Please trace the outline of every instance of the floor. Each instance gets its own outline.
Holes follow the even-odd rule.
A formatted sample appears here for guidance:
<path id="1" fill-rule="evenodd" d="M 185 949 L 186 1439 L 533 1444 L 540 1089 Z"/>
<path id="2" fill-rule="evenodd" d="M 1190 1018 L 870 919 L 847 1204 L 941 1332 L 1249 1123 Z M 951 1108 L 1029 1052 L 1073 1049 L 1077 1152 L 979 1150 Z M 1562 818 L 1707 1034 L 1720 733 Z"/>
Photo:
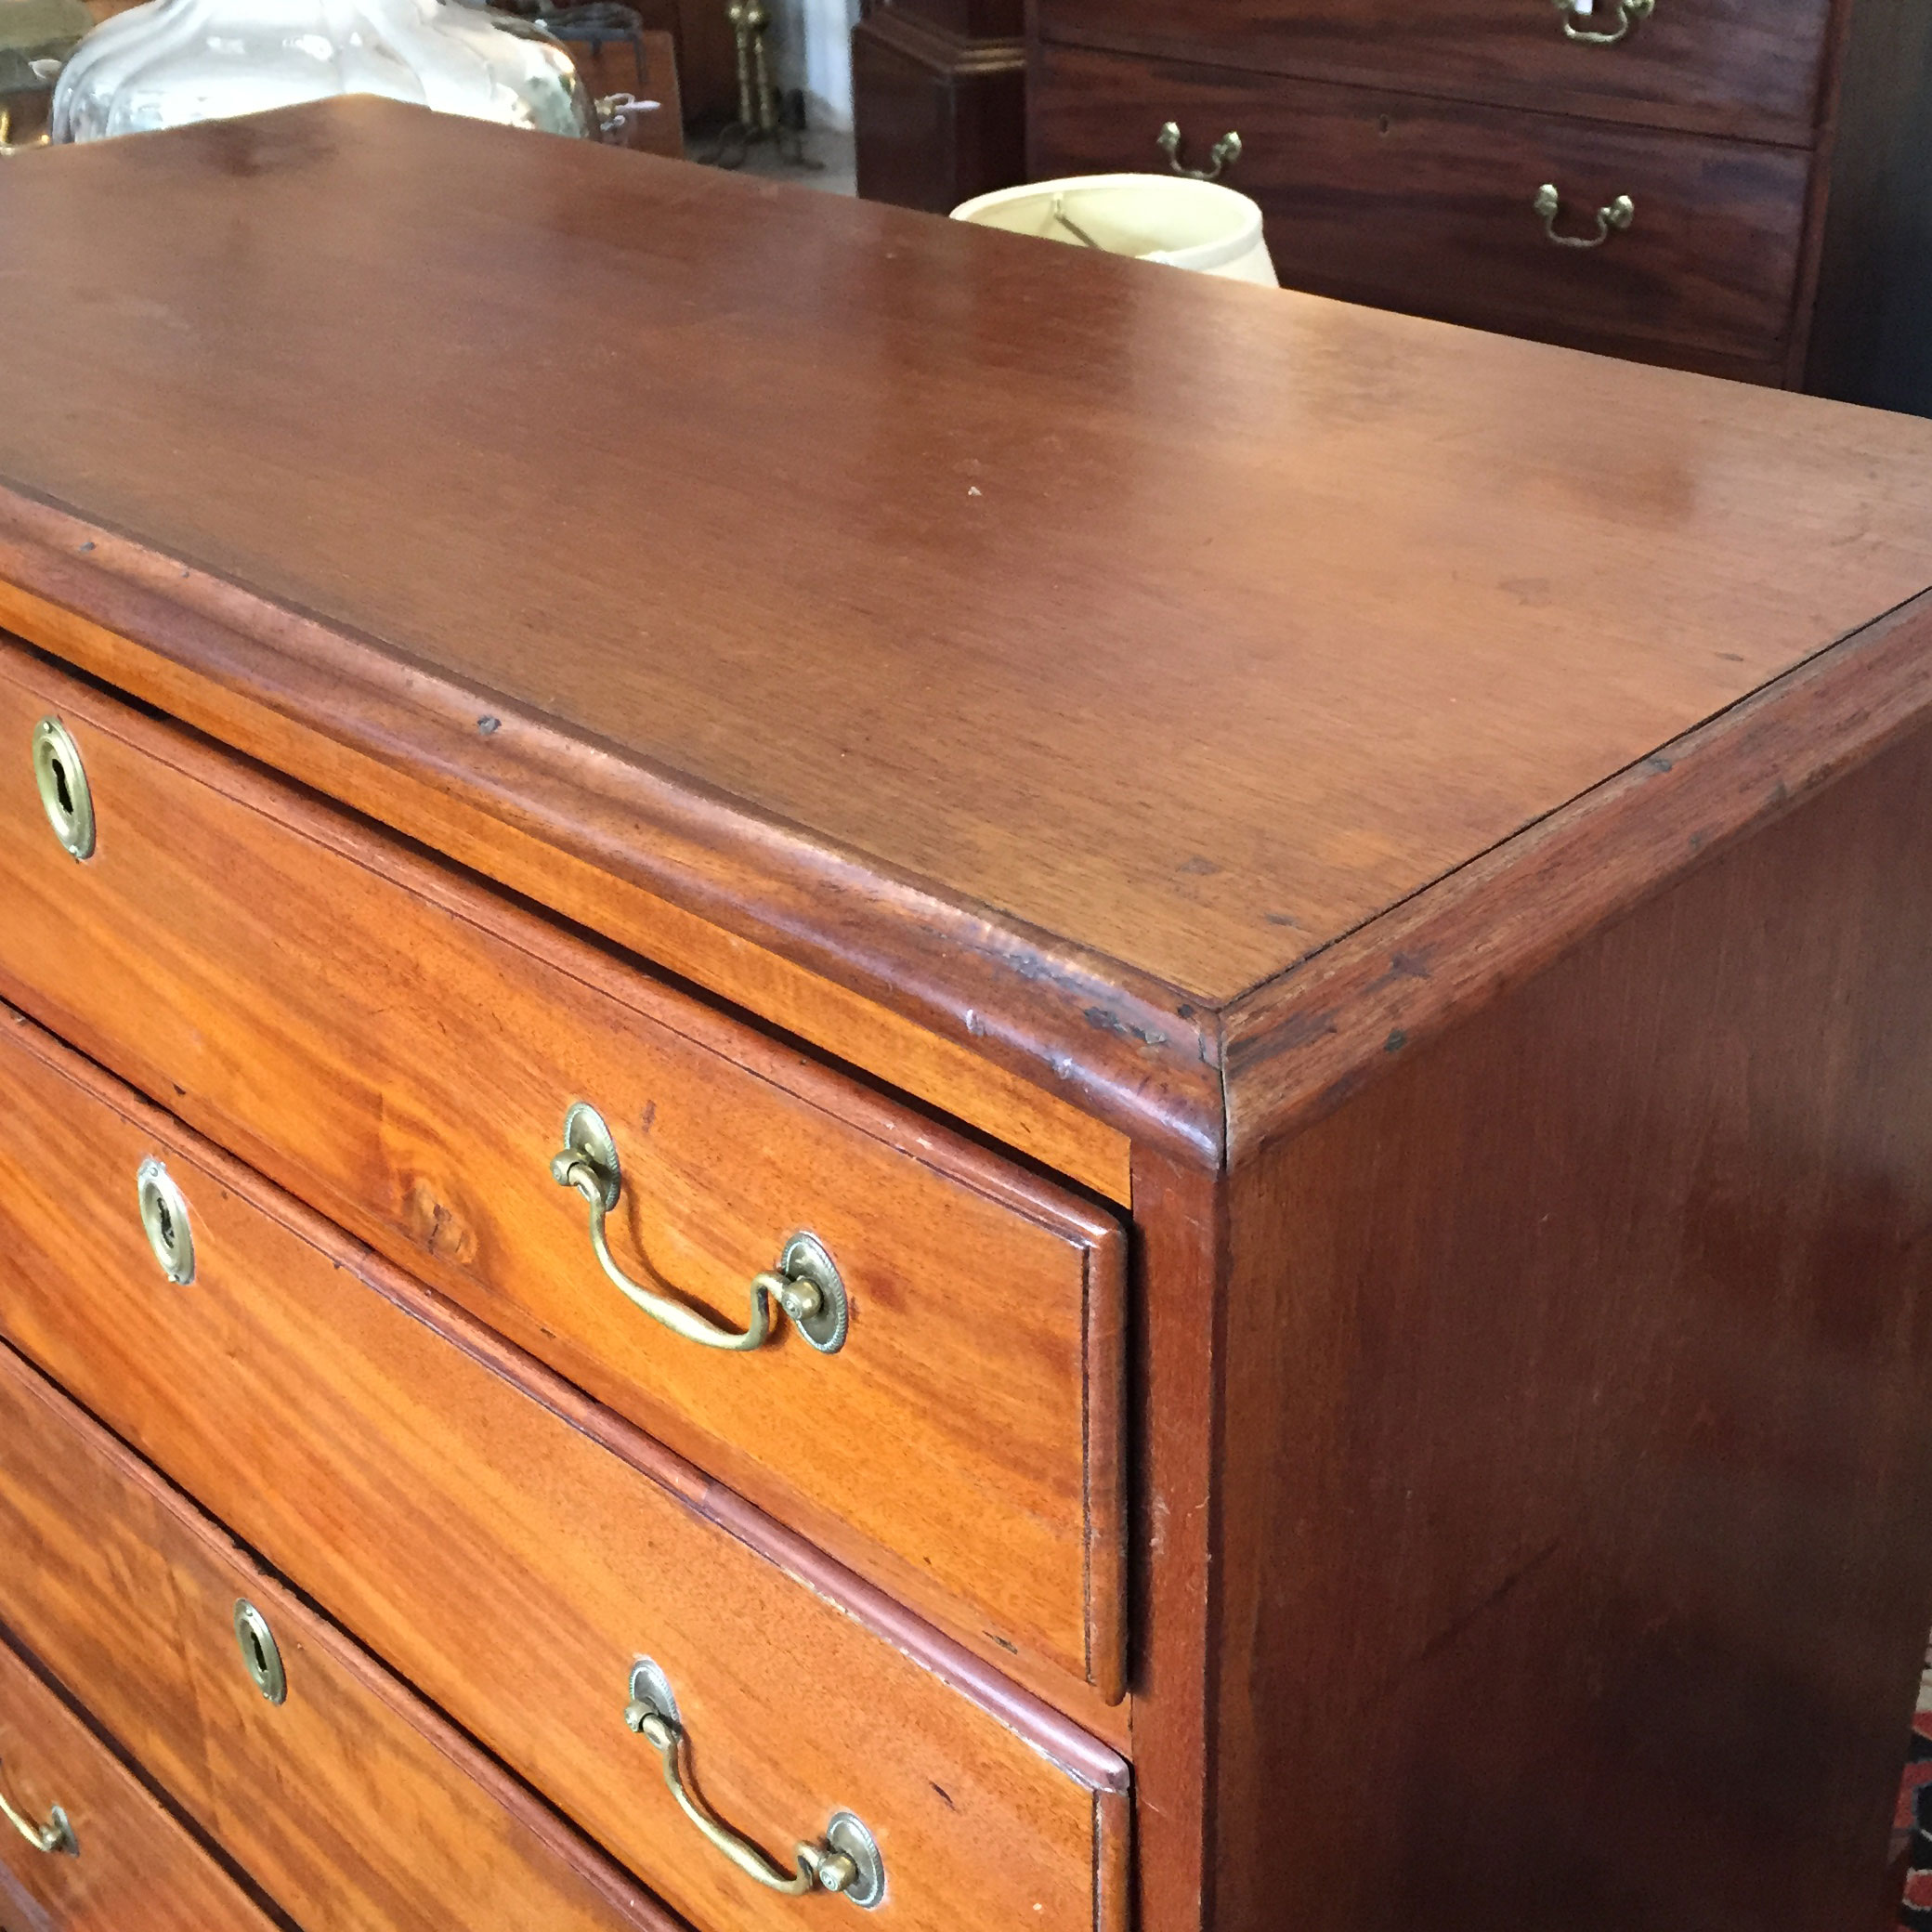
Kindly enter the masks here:
<path id="1" fill-rule="evenodd" d="M 812 129 L 803 137 L 805 161 L 819 164 L 800 166 L 775 144 L 760 143 L 744 150 L 743 171 L 789 180 L 827 192 L 856 195 L 855 137 L 848 132 Z M 692 136 L 687 150 L 690 159 L 710 163 L 719 148 L 714 137 L 700 134 Z"/>

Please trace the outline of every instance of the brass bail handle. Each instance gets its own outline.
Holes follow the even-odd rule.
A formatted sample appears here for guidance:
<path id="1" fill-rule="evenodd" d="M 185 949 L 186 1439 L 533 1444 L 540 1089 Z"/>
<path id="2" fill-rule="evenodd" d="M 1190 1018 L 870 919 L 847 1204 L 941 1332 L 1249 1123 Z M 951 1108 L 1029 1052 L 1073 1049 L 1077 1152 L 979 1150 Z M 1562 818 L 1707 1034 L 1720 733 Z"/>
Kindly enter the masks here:
<path id="1" fill-rule="evenodd" d="M 1592 17 L 1588 12 L 1580 12 L 1573 0 L 1554 0 L 1564 36 L 1574 43 L 1595 46 L 1612 46 L 1623 41 L 1638 23 L 1650 18 L 1654 11 L 1655 0 L 1617 0 L 1612 16 L 1616 23 L 1608 31 L 1583 28 L 1576 25 L 1579 20 Z"/>
<path id="2" fill-rule="evenodd" d="M 59 1805 L 51 1806 L 46 1824 L 37 1825 L 26 1817 L 0 1791 L 0 1813 L 29 1844 L 43 1854 L 61 1854 L 79 1857 L 79 1847 L 66 1812 Z"/>
<path id="3" fill-rule="evenodd" d="M 1601 246 L 1612 231 L 1627 230 L 1634 221 L 1635 205 L 1631 197 L 1624 193 L 1596 211 L 1596 232 L 1592 235 L 1569 235 L 1558 233 L 1555 225 L 1561 209 L 1561 200 L 1556 185 L 1547 182 L 1538 188 L 1533 202 L 1534 210 L 1542 220 L 1547 239 L 1557 245 L 1583 250 Z"/>
<path id="4" fill-rule="evenodd" d="M 747 1328 L 738 1332 L 711 1321 L 672 1294 L 633 1279 L 613 1258 L 607 1239 L 607 1218 L 621 1197 L 622 1174 L 613 1136 L 597 1110 L 579 1102 L 566 1115 L 563 1147 L 551 1160 L 552 1176 L 560 1185 L 577 1190 L 587 1203 L 592 1247 L 606 1275 L 638 1309 L 684 1339 L 715 1350 L 743 1353 L 763 1347 L 775 1332 L 774 1308 L 783 1312 L 812 1348 L 829 1355 L 842 1347 L 848 1331 L 849 1309 L 844 1286 L 830 1255 L 812 1234 L 796 1234 L 786 1242 L 775 1268 L 754 1275 L 751 1283 Z"/>
<path id="5" fill-rule="evenodd" d="M 630 1697 L 624 1715 L 627 1727 L 657 1749 L 667 1787 L 688 1821 L 735 1868 L 763 1886 L 785 1896 L 802 1897 L 821 1891 L 840 1896 L 865 1910 L 874 1909 L 884 1898 L 885 1881 L 882 1856 L 870 1830 L 851 1811 L 835 1812 L 819 1842 L 796 1844 L 793 1867 L 789 1871 L 749 1839 L 724 1824 L 694 1791 L 687 1769 L 688 1740 L 666 1676 L 654 1662 L 641 1658 L 631 1672 Z"/>
<path id="6" fill-rule="evenodd" d="M 1166 155 L 1171 173 L 1188 178 L 1211 181 L 1240 159 L 1243 148 L 1241 135 L 1232 130 L 1222 135 L 1210 150 L 1210 165 L 1204 170 L 1183 166 L 1179 158 L 1182 140 L 1181 130 L 1176 122 L 1168 121 L 1163 124 L 1156 137 L 1158 146 Z"/>

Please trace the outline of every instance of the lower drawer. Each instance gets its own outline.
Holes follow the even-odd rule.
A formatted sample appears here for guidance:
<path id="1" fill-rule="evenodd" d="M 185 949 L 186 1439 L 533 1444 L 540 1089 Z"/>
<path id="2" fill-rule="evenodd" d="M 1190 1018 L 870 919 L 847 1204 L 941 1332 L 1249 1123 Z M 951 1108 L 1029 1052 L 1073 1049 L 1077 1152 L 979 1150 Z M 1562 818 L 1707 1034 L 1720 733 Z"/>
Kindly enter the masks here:
<path id="1" fill-rule="evenodd" d="M 1050 46 L 1041 50 L 1029 87 L 1029 169 L 1036 177 L 1161 166 L 1156 134 L 1170 120 L 1183 131 L 1182 163 L 1205 168 L 1219 137 L 1236 131 L 1242 150 L 1221 176 L 1263 206 L 1269 247 L 1284 285 L 1438 318 L 1592 346 L 1675 344 L 1711 358 L 1770 364 L 1782 358 L 1793 320 L 1810 163 L 1806 151 L 1348 86 L 1268 77 Z M 1634 211 L 1623 229 L 1598 221 L 1623 196 Z M 1559 207 L 1547 225 L 1534 204 L 1546 183 L 1558 190 Z"/>
<path id="2" fill-rule="evenodd" d="M 272 1923 L 107 1748 L 80 1717 L 0 1637 L 0 1794 L 20 1816 L 20 1825 L 0 1819 L 0 1925 L 7 1932 L 273 1932 Z"/>
<path id="3" fill-rule="evenodd" d="M 0 1331 L 706 1932 L 789 1932 L 807 1914 L 851 1920 L 850 1903 L 783 1897 L 726 1860 L 673 1801 L 670 1774 L 787 1868 L 846 1810 L 870 1829 L 881 1850 L 893 1923 L 909 1932 L 1103 1932 L 1123 1923 L 1129 1779 L 1120 1759 L 516 1351 L 16 1015 L 0 1012 Z M 630 1728 L 636 1666 L 647 1658 L 668 1680 L 689 1751 Z M 153 1252 L 137 1209 L 137 1174 L 158 1190 L 165 1169 L 167 1215 Z M 879 1481 L 894 1481 L 889 1444 L 880 1447 Z"/>
<path id="4" fill-rule="evenodd" d="M 198 1823 L 309 1932 L 676 1932 L 665 1912 L 365 1654 L 236 1548 L 231 1540 L 5 1346 L 0 1344 L 0 1541 L 14 1558 L 0 1573 L 0 1614 Z"/>

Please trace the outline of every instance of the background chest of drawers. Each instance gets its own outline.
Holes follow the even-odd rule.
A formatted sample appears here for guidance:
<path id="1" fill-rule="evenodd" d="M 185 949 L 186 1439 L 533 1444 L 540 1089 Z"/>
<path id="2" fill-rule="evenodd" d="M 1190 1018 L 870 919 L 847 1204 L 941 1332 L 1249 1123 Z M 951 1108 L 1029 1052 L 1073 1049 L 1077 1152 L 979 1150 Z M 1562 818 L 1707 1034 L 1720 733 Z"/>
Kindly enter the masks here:
<path id="1" fill-rule="evenodd" d="M 1932 364 L 1922 329 L 1932 269 L 1932 25 L 1924 7 L 1896 0 L 1586 0 L 1583 9 L 1534 0 L 1038 0 L 1028 14 L 1025 176 L 1175 167 L 1217 175 L 1260 202 L 1280 279 L 1297 288 L 1611 353 L 1932 413 Z M 860 63 L 860 151 L 876 157 L 861 191 L 937 207 L 1024 176 L 1018 143 L 1000 150 L 998 179 L 973 151 L 925 187 L 893 74 Z M 975 101 L 991 85 L 974 66 L 953 91 Z M 877 25 L 861 31 L 860 46 L 893 37 Z"/>
<path id="2" fill-rule="evenodd" d="M 1490 1932 L 1875 1924 L 1891 1799 L 1932 1601 L 1932 1341 L 1928 832 L 1932 811 L 1932 430 L 1921 424 L 1048 248 L 884 210 L 356 99 L 38 158 L 0 174 L 9 266 L 36 290 L 0 367 L 0 1725 L 4 1932 L 144 1927 L 750 1932 L 868 1923 L 916 1932 Z M 633 385 L 617 443 L 607 388 L 532 377 L 560 340 Z"/>

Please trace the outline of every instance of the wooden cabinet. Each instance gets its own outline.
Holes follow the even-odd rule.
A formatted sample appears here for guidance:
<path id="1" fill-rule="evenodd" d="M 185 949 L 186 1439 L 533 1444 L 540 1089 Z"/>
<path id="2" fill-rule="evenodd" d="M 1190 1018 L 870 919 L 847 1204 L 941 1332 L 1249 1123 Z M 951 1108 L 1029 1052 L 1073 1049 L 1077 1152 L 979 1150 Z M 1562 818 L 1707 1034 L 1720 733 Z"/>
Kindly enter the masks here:
<path id="1" fill-rule="evenodd" d="M 1873 1922 L 1932 1597 L 1932 424 L 1299 294 L 1260 290 L 358 98 L 7 163 L 8 266 L 35 290 L 0 361 L 0 1782 L 31 1828 L 72 1796 L 79 1866 L 14 1834 L 0 1922 L 73 1932 L 151 1883 L 212 1927 L 771 1931 L 1064 1932 L 1799 1932 Z M 1105 138 L 1078 99 L 1185 92 L 1190 127 L 1241 104 L 1254 165 L 1326 182 L 1299 258 L 1390 293 L 1446 223 L 1495 255 L 1484 313 L 1514 325 L 1566 286 L 1491 211 L 1519 168 L 1561 181 L 1559 232 L 1627 191 L 1675 268 L 1590 250 L 1620 340 L 1743 370 L 1781 298 L 1780 214 L 1812 191 L 1796 149 L 1732 128 L 1562 115 L 1333 77 L 1242 78 L 1229 63 L 1056 44 L 1069 143 Z"/>
<path id="2" fill-rule="evenodd" d="M 1464 103 L 1372 87 L 1233 76 L 1228 71 L 1050 46 L 1041 53 L 1035 125 L 1043 169 L 1053 174 L 1109 172 L 1128 163 L 1119 130 L 1173 118 L 1195 132 L 1239 130 L 1243 150 L 1231 176 L 1272 210 L 1266 238 L 1284 283 L 1354 300 L 1779 383 L 1800 254 L 1810 167 L 1803 154 L 1788 148 Z M 1618 231 L 1597 213 L 1625 196 L 1640 213 L 1641 230 Z M 1547 221 L 1530 204 L 1545 182 L 1561 198 Z"/>
<path id="3" fill-rule="evenodd" d="M 1461 0 L 1420 7 L 1390 0 L 1039 0 L 1029 80 L 1029 168 L 1034 178 L 1164 166 L 1155 137 L 1171 121 L 1183 132 L 1181 164 L 1205 167 L 1217 138 L 1238 132 L 1242 150 L 1221 176 L 1260 202 L 1280 278 L 1298 288 L 1589 348 L 1932 412 L 1932 356 L 1870 320 L 1893 315 L 1932 270 L 1920 215 L 1932 177 L 1912 132 L 1932 111 L 1932 52 L 1919 10 L 1879 0 L 1781 0 L 1760 7 L 1718 0 L 1595 0 L 1581 10 L 1528 0 Z M 1597 220 L 1622 197 L 1630 212 L 1623 228 Z M 1553 222 L 1538 202 L 1547 183 L 1560 199 Z"/>
<path id="4" fill-rule="evenodd" d="M 970 197 L 1025 178 L 1025 49 L 1020 0 L 881 0 L 865 10 L 851 36 L 858 192 L 867 198 L 943 214 Z"/>

